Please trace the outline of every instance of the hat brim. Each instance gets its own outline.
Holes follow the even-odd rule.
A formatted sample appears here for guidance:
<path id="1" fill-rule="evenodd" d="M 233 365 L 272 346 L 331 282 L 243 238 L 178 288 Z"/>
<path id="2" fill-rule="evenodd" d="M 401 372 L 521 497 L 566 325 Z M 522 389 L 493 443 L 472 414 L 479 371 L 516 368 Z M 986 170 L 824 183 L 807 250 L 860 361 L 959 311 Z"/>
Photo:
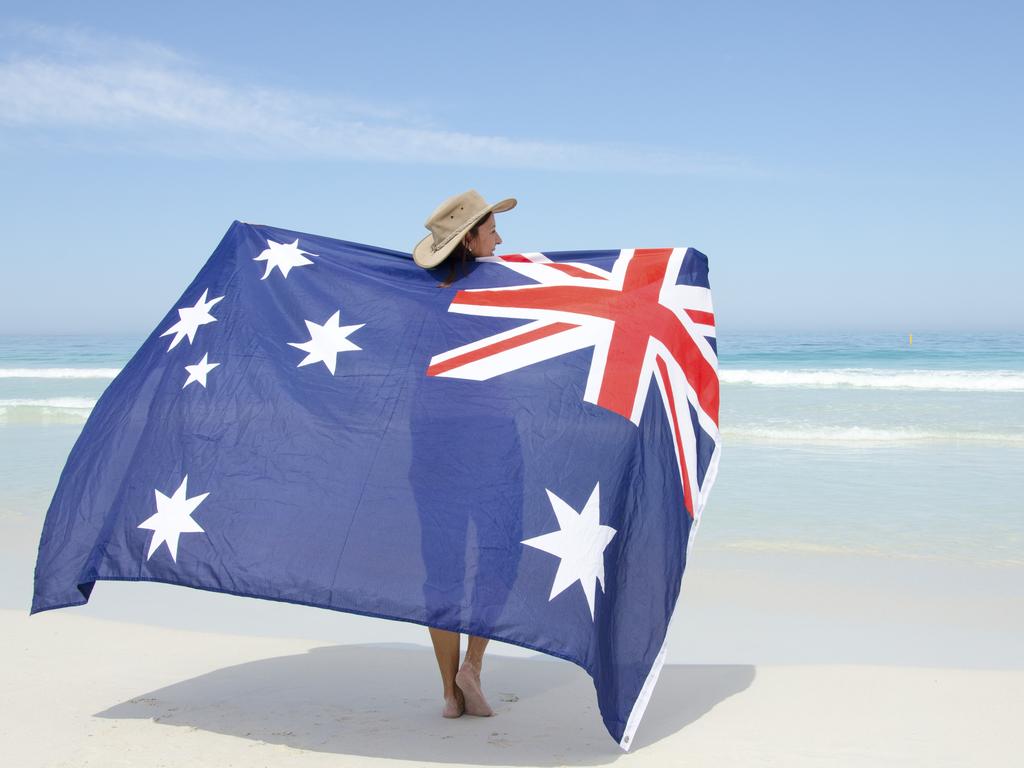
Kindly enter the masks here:
<path id="1" fill-rule="evenodd" d="M 513 198 L 508 198 L 486 207 L 472 217 L 450 237 L 446 243 L 436 250 L 433 249 L 433 236 L 429 234 L 418 243 L 413 250 L 413 259 L 418 266 L 428 269 L 436 267 L 446 259 L 462 240 L 465 235 L 472 227 L 492 213 L 498 213 L 510 210 L 517 205 L 517 200 Z"/>

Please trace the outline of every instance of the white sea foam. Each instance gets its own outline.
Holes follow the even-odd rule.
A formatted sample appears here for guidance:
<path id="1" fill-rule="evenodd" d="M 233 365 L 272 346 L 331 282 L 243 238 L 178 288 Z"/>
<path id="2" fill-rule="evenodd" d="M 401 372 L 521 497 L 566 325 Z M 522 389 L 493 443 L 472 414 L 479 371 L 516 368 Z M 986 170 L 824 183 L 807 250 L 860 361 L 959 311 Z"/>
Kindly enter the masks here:
<path id="1" fill-rule="evenodd" d="M 919 551 L 883 546 L 866 542 L 853 544 L 845 543 L 841 544 L 796 540 L 740 539 L 727 542 L 717 542 L 709 545 L 717 549 L 767 553 L 823 555 L 829 556 L 844 555 L 896 558 L 902 560 L 927 560 L 945 562 L 953 559 L 973 563 L 982 563 L 989 566 L 1016 567 L 1024 566 L 1024 559 L 1015 555 L 1001 557 L 1002 551 L 997 548 L 987 547 L 983 553 L 976 553 L 959 547 L 946 548 L 936 542 L 922 540 L 923 548 Z"/>
<path id="2" fill-rule="evenodd" d="M 814 426 L 802 427 L 763 425 L 740 425 L 722 429 L 725 441 L 768 443 L 841 444 L 949 443 L 964 442 L 1024 446 L 1024 433 L 994 432 L 893 428 L 889 429 L 848 426 Z"/>
<path id="3" fill-rule="evenodd" d="M 61 398 L 33 399 L 0 399 L 0 423 L 37 424 L 66 423 L 83 423 L 88 417 L 96 401 L 88 398 L 65 397 Z"/>
<path id="4" fill-rule="evenodd" d="M 13 378 L 68 379 L 113 379 L 121 370 L 116 368 L 0 368 L 0 379 Z"/>
<path id="5" fill-rule="evenodd" d="M 719 372 L 721 382 L 732 384 L 744 384 L 769 387 L 828 388 L 867 388 L 871 389 L 993 392 L 1024 392 L 1024 371 L 1000 370 L 981 371 L 961 370 L 901 370 L 870 368 L 774 370 L 768 369 L 726 369 Z"/>
<path id="6" fill-rule="evenodd" d="M 0 399 L 0 407 L 41 407 L 75 409 L 91 409 L 96 403 L 96 399 L 73 397 L 60 397 L 56 398 L 36 399 Z"/>

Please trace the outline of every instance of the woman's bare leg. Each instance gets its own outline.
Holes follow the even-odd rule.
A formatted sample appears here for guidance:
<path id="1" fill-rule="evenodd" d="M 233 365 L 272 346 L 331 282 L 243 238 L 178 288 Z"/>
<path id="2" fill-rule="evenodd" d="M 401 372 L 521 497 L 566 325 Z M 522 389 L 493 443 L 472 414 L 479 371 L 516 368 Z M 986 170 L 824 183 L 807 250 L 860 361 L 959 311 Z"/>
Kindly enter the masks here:
<path id="1" fill-rule="evenodd" d="M 464 710 L 464 701 L 463 696 L 455 681 L 459 666 L 460 646 L 461 637 L 459 633 L 433 628 L 429 628 L 430 634 L 443 684 L 444 705 L 443 716 L 449 718 L 456 718 L 462 715 Z"/>
<path id="2" fill-rule="evenodd" d="M 467 651 L 464 660 L 455 677 L 456 686 L 460 689 L 464 697 L 464 708 L 466 714 L 487 717 L 495 714 L 482 693 L 480 681 L 483 655 L 488 642 L 488 638 L 469 636 Z"/>

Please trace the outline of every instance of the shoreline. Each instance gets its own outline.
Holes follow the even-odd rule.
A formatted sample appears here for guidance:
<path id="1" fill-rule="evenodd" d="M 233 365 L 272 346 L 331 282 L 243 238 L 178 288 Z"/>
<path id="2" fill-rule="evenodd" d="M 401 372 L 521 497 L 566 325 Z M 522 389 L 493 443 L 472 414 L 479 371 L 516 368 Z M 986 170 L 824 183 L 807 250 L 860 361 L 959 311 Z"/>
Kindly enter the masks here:
<path id="1" fill-rule="evenodd" d="M 699 539 L 687 568 L 667 643 L 667 664 L 866 664 L 973 669 L 1024 669 L 1024 567 L 872 555 L 738 549 Z M 154 582 L 99 581 L 88 604 L 38 614 L 63 614 L 170 629 L 263 637 L 283 636 L 308 642 L 376 644 L 394 642 L 428 645 L 426 631 L 416 624 Z M 5 523 L 8 535 L 0 544 L 0 608 L 28 616 L 38 523 L 27 517 Z M 500 654 L 526 656 L 535 652 L 502 643 L 491 650 Z"/>

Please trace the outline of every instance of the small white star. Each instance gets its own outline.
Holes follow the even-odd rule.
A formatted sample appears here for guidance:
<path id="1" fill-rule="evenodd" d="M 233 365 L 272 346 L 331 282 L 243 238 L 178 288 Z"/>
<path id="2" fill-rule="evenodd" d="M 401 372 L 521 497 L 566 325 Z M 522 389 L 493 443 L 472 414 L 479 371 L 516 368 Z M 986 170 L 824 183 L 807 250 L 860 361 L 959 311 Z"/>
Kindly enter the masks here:
<path id="1" fill-rule="evenodd" d="M 178 308 L 179 321 L 163 332 L 161 337 L 174 333 L 174 337 L 169 346 L 168 351 L 172 350 L 186 335 L 191 345 L 199 326 L 214 322 L 216 318 L 209 313 L 210 309 L 224 298 L 223 296 L 207 301 L 208 290 L 204 290 L 203 294 L 193 307 Z"/>
<path id="2" fill-rule="evenodd" d="M 593 620 L 595 613 L 595 581 L 599 582 L 604 592 L 604 550 L 617 531 L 613 528 L 600 524 L 599 482 L 581 512 L 577 514 L 570 506 L 551 491 L 546 490 L 559 525 L 560 530 L 525 540 L 520 543 L 559 557 L 560 561 L 549 597 L 549 601 L 578 581 L 582 586 Z"/>
<path id="3" fill-rule="evenodd" d="M 187 499 L 187 474 L 170 499 L 158 490 L 154 490 L 158 511 L 137 527 L 154 531 L 147 555 L 147 562 L 162 543 L 166 543 L 172 558 L 175 562 L 179 537 L 183 533 L 205 531 L 192 519 L 191 515 L 210 493 L 206 493 Z"/>
<path id="4" fill-rule="evenodd" d="M 207 374 L 214 368 L 220 365 L 219 363 L 208 363 L 208 354 L 204 354 L 202 360 L 193 365 L 186 365 L 185 368 L 188 373 L 188 378 L 182 388 L 183 389 L 192 383 L 197 382 L 205 388 L 207 385 Z"/>
<path id="5" fill-rule="evenodd" d="M 366 324 L 351 325 L 339 327 L 340 310 L 334 313 L 322 326 L 308 320 L 304 320 L 311 337 L 309 341 L 298 343 L 289 341 L 289 345 L 307 352 L 307 356 L 296 367 L 300 367 L 322 361 L 333 375 L 336 369 L 337 354 L 341 352 L 358 350 L 362 349 L 346 337 Z"/>
<path id="6" fill-rule="evenodd" d="M 311 253 L 307 254 L 298 248 L 298 238 L 291 244 L 278 243 L 267 239 L 268 248 L 262 251 L 254 260 L 267 262 L 266 271 L 261 280 L 266 280 L 275 267 L 279 269 L 285 279 L 291 268 L 313 264 L 305 255 L 316 255 Z"/>

